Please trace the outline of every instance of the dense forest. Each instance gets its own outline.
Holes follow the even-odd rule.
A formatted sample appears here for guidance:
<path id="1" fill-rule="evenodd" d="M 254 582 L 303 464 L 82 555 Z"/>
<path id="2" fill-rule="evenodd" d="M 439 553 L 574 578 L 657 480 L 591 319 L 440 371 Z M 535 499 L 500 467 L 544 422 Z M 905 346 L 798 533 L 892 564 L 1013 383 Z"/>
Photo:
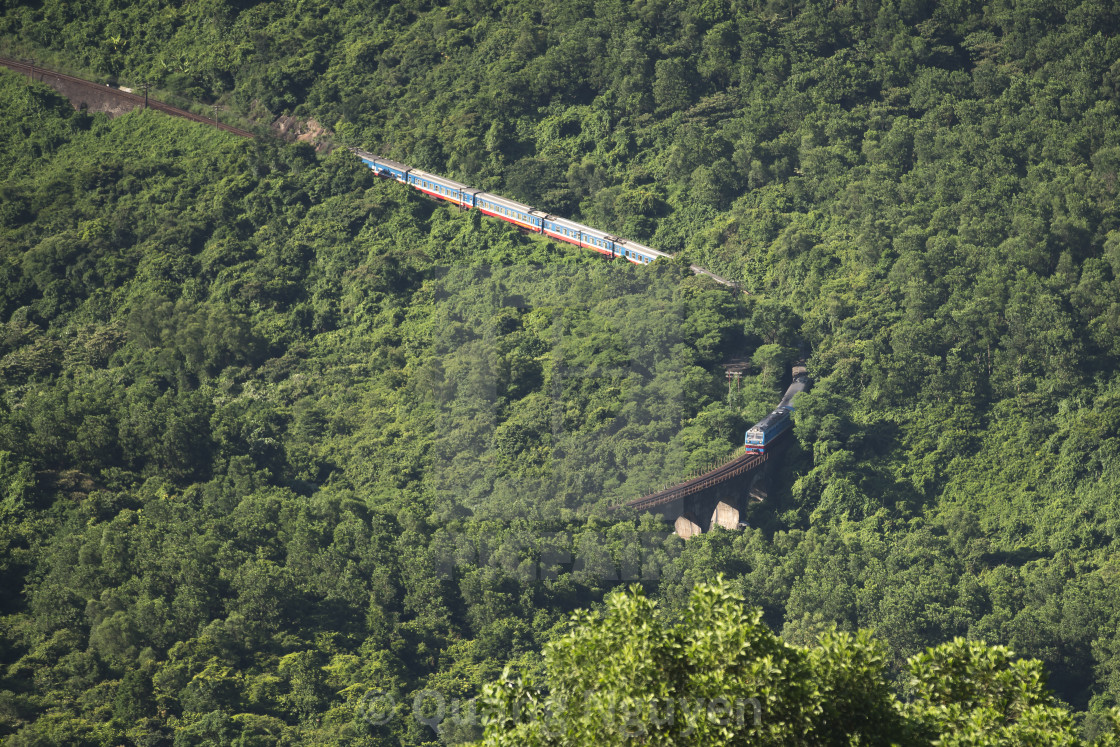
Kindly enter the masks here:
<path id="1" fill-rule="evenodd" d="M 882 656 L 867 678 L 881 715 L 922 707 L 921 657 L 1004 657 L 946 643 L 963 636 L 1035 659 L 1086 739 L 1099 735 L 1120 698 L 1120 584 L 1116 584 L 1120 497 L 1120 11 L 1105 2 L 648 2 L 134 3 L 48 1 L 0 9 L 0 39 L 8 51 L 226 106 L 264 124 L 285 113 L 324 122 L 336 139 L 680 253 L 680 261 L 625 268 L 434 203 L 372 177 L 346 153 L 238 139 L 143 111 L 112 120 L 75 111 L 46 88 L 0 75 L 0 324 L 0 621 L 0 732 L 14 743 L 452 743 L 481 737 L 478 721 L 449 719 L 445 729 L 410 718 L 414 694 L 434 690 L 464 702 L 498 679 L 518 691 L 507 665 L 557 692 L 581 685 L 562 646 L 584 645 L 593 663 L 596 622 L 576 609 L 616 610 L 615 586 L 638 579 L 675 630 L 688 630 L 692 589 L 720 574 L 782 641 L 770 641 L 818 688 L 833 656 Z M 799 402 L 795 443 L 746 529 L 679 541 L 654 519 L 608 508 L 723 457 L 775 400 L 798 345 L 807 346 L 814 389 Z M 729 396 L 718 363 L 734 354 L 755 363 L 741 391 Z M 735 294 L 687 272 L 689 260 L 740 281 L 751 294 Z M 385 722 L 362 715 L 368 691 L 388 693 L 400 713 Z M 907 710 L 898 739 L 927 740 L 938 731 Z M 863 628 L 879 643 L 851 643 Z"/>

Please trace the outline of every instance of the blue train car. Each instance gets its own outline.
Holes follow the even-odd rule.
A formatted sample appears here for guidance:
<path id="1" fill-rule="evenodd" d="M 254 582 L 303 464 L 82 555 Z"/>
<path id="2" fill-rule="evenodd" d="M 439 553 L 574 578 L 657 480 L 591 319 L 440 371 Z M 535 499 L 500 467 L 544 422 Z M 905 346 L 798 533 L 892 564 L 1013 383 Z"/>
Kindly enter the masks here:
<path id="1" fill-rule="evenodd" d="M 403 183 L 407 183 L 407 176 L 413 170 L 409 166 L 387 159 L 375 156 L 365 151 L 358 149 L 351 149 L 376 175 L 394 179 Z"/>
<path id="2" fill-rule="evenodd" d="M 540 232 L 543 221 L 538 210 L 534 211 L 531 206 L 490 193 L 480 192 L 475 195 L 475 207 L 482 212 L 502 219 L 535 232 Z"/>
<path id="3" fill-rule="evenodd" d="M 481 191 L 447 178 L 417 169 L 412 169 L 407 175 L 407 183 L 416 189 L 432 196 L 452 202 L 464 208 L 471 208 L 475 206 L 475 198 Z"/>
<path id="4" fill-rule="evenodd" d="M 780 406 L 746 431 L 744 447 L 746 451 L 762 452 L 792 425 L 792 407 Z"/>
<path id="5" fill-rule="evenodd" d="M 543 233 L 553 238 L 577 245 L 582 248 L 588 248 L 611 257 L 616 256 L 615 247 L 615 237 L 604 232 L 568 219 L 551 215 L 544 216 L 541 225 Z"/>
<path id="6" fill-rule="evenodd" d="M 615 250 L 618 256 L 636 264 L 647 264 L 652 262 L 659 258 L 670 258 L 670 255 L 651 248 L 629 239 L 621 240 L 615 239 Z"/>

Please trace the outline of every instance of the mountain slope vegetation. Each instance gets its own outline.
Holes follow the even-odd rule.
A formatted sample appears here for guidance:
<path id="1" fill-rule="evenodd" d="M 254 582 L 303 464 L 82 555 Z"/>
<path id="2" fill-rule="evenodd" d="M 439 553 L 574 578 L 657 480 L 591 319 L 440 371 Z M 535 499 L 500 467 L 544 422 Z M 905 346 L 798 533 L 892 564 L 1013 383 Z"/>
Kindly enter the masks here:
<path id="1" fill-rule="evenodd" d="M 320 161 L 304 150 L 200 141 L 138 115 L 110 124 L 60 111 L 35 97 L 5 113 L 17 135 L 6 143 L 4 304 L 5 478 L 17 488 L 24 523 L 7 561 L 15 588 L 47 582 L 47 537 L 74 537 L 79 524 L 50 496 L 89 489 L 133 493 L 152 479 L 167 481 L 169 497 L 223 479 L 231 496 L 275 487 L 290 512 L 326 491 L 386 518 L 385 533 L 443 553 L 465 544 L 477 567 L 440 596 L 398 570 L 386 630 L 405 631 L 419 599 L 438 606 L 416 659 L 399 665 L 392 686 L 408 694 L 440 671 L 470 694 L 517 656 L 528 665 L 566 610 L 596 602 L 611 582 L 488 576 L 477 551 L 492 536 L 509 538 L 506 570 L 548 541 L 575 548 L 598 546 L 620 568 L 656 525 L 606 514 L 604 507 L 719 458 L 776 397 L 783 368 L 803 341 L 815 384 L 796 414 L 798 442 L 747 529 L 642 550 L 658 577 L 646 585 L 669 609 L 684 610 L 691 586 L 725 572 L 787 642 L 809 645 L 827 628 L 869 629 L 885 643 L 891 675 L 903 680 L 908 657 L 958 636 L 1004 645 L 1044 663 L 1052 688 L 1095 729 L 1120 696 L 1120 605 L 1114 575 L 1120 515 L 1120 200 L 1120 17 L 1104 2 L 580 2 L 66 4 L 47 1 L 0 12 L 0 34 L 12 45 L 128 82 L 148 76 L 170 91 L 224 103 L 263 121 L 284 113 L 319 119 L 338 139 L 647 242 L 742 282 L 752 296 L 739 298 L 687 277 L 681 262 L 641 272 L 611 267 L 371 182 L 338 154 Z M 754 356 L 756 367 L 739 399 L 726 397 L 717 363 L 727 354 Z M 128 396 L 110 375 L 96 385 L 72 369 L 121 366 L 152 387 Z M 18 724 L 47 707 L 19 700 Z M 291 728 L 308 716 L 260 710 Z M 38 639 L 7 644 L 13 663 Z M 35 617 L 14 599 L 15 627 Z M 319 525 L 334 532 L 341 515 L 322 514 Z"/>

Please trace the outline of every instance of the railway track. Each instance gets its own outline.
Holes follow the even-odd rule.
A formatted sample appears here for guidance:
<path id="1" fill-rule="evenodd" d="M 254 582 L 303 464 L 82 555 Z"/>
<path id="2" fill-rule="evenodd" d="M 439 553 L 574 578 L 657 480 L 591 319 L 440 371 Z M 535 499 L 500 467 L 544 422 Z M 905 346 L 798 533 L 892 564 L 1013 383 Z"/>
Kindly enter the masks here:
<path id="1" fill-rule="evenodd" d="M 8 68 L 49 84 L 50 79 L 65 81 L 89 89 L 98 91 L 102 95 L 108 95 L 138 106 L 144 106 L 145 97 L 103 84 L 49 70 L 45 68 L 34 67 L 26 62 L 0 57 L 0 64 Z M 158 110 L 170 115 L 209 125 L 242 137 L 251 138 L 255 137 L 254 133 L 178 108 L 152 98 L 148 96 L 147 103 L 148 108 Z"/>
<path id="2" fill-rule="evenodd" d="M 37 68 L 26 62 L 0 56 L 0 65 L 50 84 L 50 80 L 63 81 L 110 96 L 137 106 L 145 106 L 168 114 L 211 126 L 247 138 L 255 137 L 254 133 L 172 106 L 163 102 L 84 79 L 43 68 Z M 641 510 L 647 510 L 698 492 L 760 466 L 768 459 L 768 452 L 745 454 L 699 476 L 669 488 L 629 502 L 625 506 Z M 701 267 L 693 265 L 691 269 L 694 273 L 705 275 L 726 286 L 738 288 L 738 284 L 723 278 Z"/>
<path id="3" fill-rule="evenodd" d="M 747 453 L 699 476 L 661 491 L 628 502 L 622 506 L 644 511 L 666 504 L 701 491 L 754 469 L 767 461 L 769 452 Z"/>

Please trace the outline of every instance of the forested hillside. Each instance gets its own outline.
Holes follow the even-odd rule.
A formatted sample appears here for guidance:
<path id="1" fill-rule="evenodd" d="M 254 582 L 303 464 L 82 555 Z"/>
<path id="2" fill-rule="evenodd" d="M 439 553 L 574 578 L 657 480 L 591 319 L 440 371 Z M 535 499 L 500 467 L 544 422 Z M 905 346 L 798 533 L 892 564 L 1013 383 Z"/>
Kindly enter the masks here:
<path id="1" fill-rule="evenodd" d="M 235 142 L 141 113 L 111 123 L 77 114 L 5 77 L 2 289 L 4 406 L 5 588 L 26 590 L 5 598 L 5 729 L 92 729 L 121 707 L 116 726 L 193 734 L 278 733 L 321 739 L 370 726 L 352 711 L 364 688 L 474 693 L 512 658 L 530 665 L 567 611 L 595 603 L 612 583 L 586 570 L 526 581 L 524 562 L 549 542 L 625 566 L 641 556 L 648 591 L 679 612 L 692 585 L 724 571 L 788 643 L 809 645 L 829 626 L 870 629 L 885 645 L 892 678 L 924 647 L 965 635 L 1042 660 L 1053 688 L 1095 731 L 1120 696 L 1120 595 L 1116 581 L 1120 501 L 1120 13 L 1108 2 L 578 2 L 77 4 L 49 1 L 0 12 L 0 32 L 10 49 L 224 103 L 264 122 L 286 112 L 319 119 L 340 140 L 636 238 L 741 281 L 753 295 L 735 298 L 667 262 L 642 270 L 613 267 L 376 183 L 342 155 Z M 603 509 L 719 457 L 774 400 L 795 343 L 808 344 L 815 389 L 803 400 L 782 491 L 749 518 L 753 528 L 639 549 L 663 528 Z M 742 397 L 727 401 L 717 363 L 734 352 L 758 363 Z M 406 719 L 376 734 L 418 740 L 435 734 Z"/>
<path id="2" fill-rule="evenodd" d="M 48 89 L 3 72 L 4 182 L 0 451 L 3 496 L 3 729 L 17 743 L 120 743 L 362 739 L 417 742 L 435 734 L 410 717 L 373 725 L 360 716 L 361 698 L 374 688 L 407 704 L 424 687 L 467 699 L 510 660 L 539 650 L 551 628 L 573 610 L 594 601 L 619 578 L 613 558 L 640 558 L 650 579 L 679 552 L 681 543 L 652 521 L 589 520 L 590 515 L 731 450 L 730 437 L 774 400 L 781 362 L 766 367 L 740 408 L 720 400 L 722 382 L 710 371 L 729 350 L 763 348 L 759 361 L 781 360 L 781 347 L 745 332 L 757 306 L 671 262 L 652 269 L 611 265 L 576 249 L 530 239 L 510 227 L 418 199 L 401 185 L 381 182 L 345 151 L 319 161 L 309 147 L 249 142 L 140 110 L 115 120 L 75 112 Z"/>

